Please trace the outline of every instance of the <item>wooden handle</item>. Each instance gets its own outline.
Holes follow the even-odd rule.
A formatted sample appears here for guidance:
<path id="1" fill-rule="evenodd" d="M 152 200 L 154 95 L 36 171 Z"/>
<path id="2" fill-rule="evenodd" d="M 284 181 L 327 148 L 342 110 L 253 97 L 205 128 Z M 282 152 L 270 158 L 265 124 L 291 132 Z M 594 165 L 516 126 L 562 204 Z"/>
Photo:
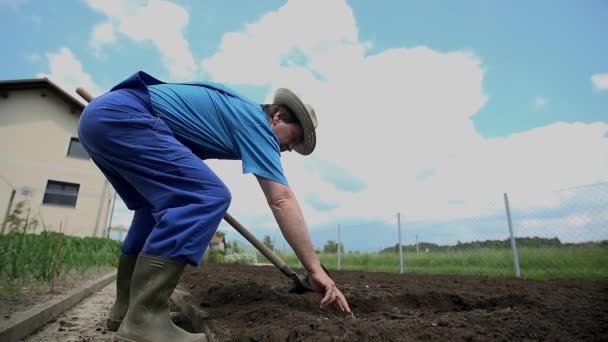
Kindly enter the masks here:
<path id="1" fill-rule="evenodd" d="M 260 241 L 249 231 L 228 213 L 226 213 L 223 219 L 227 222 L 244 237 L 259 251 L 275 265 L 275 266 L 283 271 L 287 267 L 286 263 L 282 260 L 271 250 L 264 244 Z"/>
<path id="2" fill-rule="evenodd" d="M 76 91 L 82 98 L 88 102 L 91 102 L 94 98 L 90 93 L 83 88 L 82 87 L 78 87 L 76 90 Z"/>

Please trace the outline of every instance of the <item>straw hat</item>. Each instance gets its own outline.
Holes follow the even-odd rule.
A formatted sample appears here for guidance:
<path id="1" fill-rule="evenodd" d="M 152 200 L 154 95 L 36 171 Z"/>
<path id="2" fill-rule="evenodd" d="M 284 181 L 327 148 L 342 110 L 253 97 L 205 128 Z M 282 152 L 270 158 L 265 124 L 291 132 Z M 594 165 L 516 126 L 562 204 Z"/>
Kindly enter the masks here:
<path id="1" fill-rule="evenodd" d="M 314 151 L 316 144 L 316 134 L 315 130 L 319 124 L 314 110 L 310 105 L 303 103 L 291 90 L 284 88 L 280 88 L 275 92 L 273 104 L 286 106 L 294 113 L 301 125 L 303 132 L 303 141 L 294 147 L 295 151 L 303 155 L 309 155 Z"/>

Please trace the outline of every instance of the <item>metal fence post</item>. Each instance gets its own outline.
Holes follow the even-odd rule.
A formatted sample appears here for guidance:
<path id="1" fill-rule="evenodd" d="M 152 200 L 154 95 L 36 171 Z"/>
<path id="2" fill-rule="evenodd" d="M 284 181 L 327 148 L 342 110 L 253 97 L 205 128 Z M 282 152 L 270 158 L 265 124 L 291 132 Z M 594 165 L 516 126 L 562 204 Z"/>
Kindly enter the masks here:
<path id="1" fill-rule="evenodd" d="M 8 205 L 5 215 L 2 225 L 2 228 L 0 234 L 4 234 L 5 232 L 7 222 L 9 217 L 11 213 L 11 210 L 14 199 L 15 198 L 16 190 L 12 189 Z"/>
<path id="2" fill-rule="evenodd" d="M 337 258 L 338 256 L 337 266 L 337 270 L 340 271 L 341 269 L 341 226 L 342 225 L 338 224 L 338 251 Z"/>
<path id="3" fill-rule="evenodd" d="M 107 235 L 106 238 L 109 238 L 110 236 L 111 225 L 112 223 L 115 206 L 116 201 L 117 193 L 115 190 L 114 192 L 111 209 L 107 231 Z"/>
<path id="4" fill-rule="evenodd" d="M 404 262 L 403 249 L 402 244 L 401 225 L 400 214 L 398 211 L 397 215 L 398 229 L 399 248 L 400 262 L 400 273 L 404 273 L 405 267 Z"/>
<path id="5" fill-rule="evenodd" d="M 510 239 L 512 252 L 513 254 L 513 259 L 515 271 L 515 277 L 520 279 L 520 267 L 518 253 L 515 238 L 513 233 L 512 222 L 509 203 L 508 197 L 507 193 L 504 193 L 504 199 L 508 224 Z"/>

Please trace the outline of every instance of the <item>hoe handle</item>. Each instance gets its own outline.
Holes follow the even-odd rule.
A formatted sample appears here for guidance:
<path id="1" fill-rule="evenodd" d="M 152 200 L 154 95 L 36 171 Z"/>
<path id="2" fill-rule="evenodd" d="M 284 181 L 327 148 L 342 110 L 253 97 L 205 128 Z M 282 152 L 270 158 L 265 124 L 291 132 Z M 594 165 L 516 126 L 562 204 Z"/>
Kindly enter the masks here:
<path id="1" fill-rule="evenodd" d="M 271 250 L 263 243 L 259 240 L 247 229 L 242 225 L 233 217 L 229 213 L 225 213 L 224 220 L 227 222 L 244 237 L 259 251 L 274 265 L 278 268 L 284 273 L 286 267 L 286 263 L 281 259 Z M 289 276 L 291 274 L 285 274 Z"/>
<path id="2" fill-rule="evenodd" d="M 253 234 L 228 213 L 226 213 L 223 219 L 227 222 L 244 237 L 274 265 L 287 277 L 293 280 L 293 285 L 292 292 L 301 293 L 313 291 L 306 277 L 303 277 L 298 274 L 290 267 L 270 249 L 253 235 Z"/>
<path id="3" fill-rule="evenodd" d="M 91 102 L 94 98 L 90 93 L 83 88 L 82 87 L 78 87 L 76 90 L 76 91 L 78 94 L 79 95 L 88 102 Z"/>

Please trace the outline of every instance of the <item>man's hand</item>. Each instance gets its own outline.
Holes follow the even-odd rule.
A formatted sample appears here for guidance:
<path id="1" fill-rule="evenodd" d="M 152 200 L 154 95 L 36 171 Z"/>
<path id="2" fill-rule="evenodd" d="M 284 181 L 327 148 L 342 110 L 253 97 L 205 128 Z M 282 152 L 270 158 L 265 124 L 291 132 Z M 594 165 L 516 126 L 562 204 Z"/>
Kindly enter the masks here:
<path id="1" fill-rule="evenodd" d="M 309 274 L 310 283 L 312 288 L 315 292 L 320 293 L 323 297 L 320 304 L 324 308 L 332 305 L 340 309 L 341 311 L 349 313 L 351 312 L 349 306 L 345 297 L 342 293 L 336 286 L 333 280 L 322 270 L 321 271 Z"/>
<path id="2" fill-rule="evenodd" d="M 323 296 L 321 303 L 322 307 L 333 305 L 345 312 L 351 312 L 347 302 L 344 296 L 337 288 L 333 281 L 322 268 L 311 241 L 306 223 L 298 203 L 293 193 L 289 187 L 285 185 L 260 176 L 256 176 L 266 197 L 267 201 L 284 236 L 305 268 L 309 273 L 309 277 L 312 289 Z"/>

